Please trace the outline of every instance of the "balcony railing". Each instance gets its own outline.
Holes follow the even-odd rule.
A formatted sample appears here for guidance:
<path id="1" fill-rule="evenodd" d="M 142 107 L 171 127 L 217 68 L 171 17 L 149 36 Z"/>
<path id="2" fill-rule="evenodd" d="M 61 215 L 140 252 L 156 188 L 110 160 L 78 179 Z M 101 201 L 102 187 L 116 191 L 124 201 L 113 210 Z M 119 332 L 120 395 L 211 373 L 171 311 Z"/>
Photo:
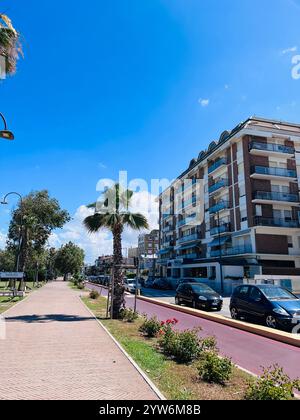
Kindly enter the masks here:
<path id="1" fill-rule="evenodd" d="M 257 226 L 264 226 L 279 227 L 292 228 L 296 228 L 300 227 L 300 222 L 297 220 L 289 220 L 282 218 L 265 218 L 257 216 L 254 219 L 254 224 Z"/>
<path id="2" fill-rule="evenodd" d="M 179 259 L 190 260 L 196 259 L 199 259 L 200 257 L 201 256 L 197 253 L 189 253 L 191 254 L 177 255 L 178 260 Z"/>
<path id="3" fill-rule="evenodd" d="M 224 187 L 227 187 L 228 185 L 228 180 L 226 179 L 222 179 L 218 181 L 215 184 L 210 187 L 209 188 L 209 193 L 211 194 Z"/>
<path id="4" fill-rule="evenodd" d="M 252 142 L 249 147 L 251 151 L 252 149 L 274 152 L 290 154 L 294 154 L 295 151 L 293 147 L 278 144 L 270 143 Z"/>
<path id="5" fill-rule="evenodd" d="M 294 194 L 279 192 L 278 192 L 257 191 L 256 191 L 253 196 L 254 199 L 263 200 L 281 201 L 290 202 L 299 202 L 299 196 L 298 194 Z"/>
<path id="6" fill-rule="evenodd" d="M 224 209 L 228 209 L 229 207 L 229 202 L 227 201 L 222 201 L 211 207 L 210 207 L 209 211 L 211 215 L 212 214 L 219 212 Z"/>
<path id="7" fill-rule="evenodd" d="M 196 204 L 196 197 L 193 197 L 187 200 L 182 203 L 182 208 L 185 208 L 191 205 L 192 205 Z"/>
<path id="8" fill-rule="evenodd" d="M 250 245 L 244 245 L 246 246 L 227 248 L 221 249 L 221 253 L 220 250 L 211 251 L 210 256 L 211 254 L 211 257 L 229 256 L 236 255 L 240 255 L 252 253 L 252 246 Z"/>
<path id="9" fill-rule="evenodd" d="M 194 216 L 188 217 L 184 219 L 177 222 L 177 227 L 180 227 L 186 225 L 195 221 L 196 219 L 196 215 Z"/>
<path id="10" fill-rule="evenodd" d="M 184 237 L 179 238 L 177 242 L 180 244 L 182 243 L 191 242 L 197 240 L 201 238 L 201 234 L 200 233 L 196 233 L 194 234 L 188 235 L 182 236 Z"/>
<path id="11" fill-rule="evenodd" d="M 218 234 L 225 233 L 230 231 L 230 223 L 225 223 L 227 224 L 223 224 L 218 227 L 218 226 L 211 229 L 210 232 L 211 236 L 217 235 Z"/>
<path id="12" fill-rule="evenodd" d="M 208 168 L 208 172 L 209 174 L 213 172 L 220 167 L 227 164 L 227 161 L 225 157 L 223 158 L 222 158 L 218 160 Z"/>
<path id="13" fill-rule="evenodd" d="M 164 220 L 172 216 L 174 216 L 173 212 L 169 212 L 169 213 L 162 214 L 162 219 Z"/>
<path id="14" fill-rule="evenodd" d="M 273 167 L 256 166 L 252 167 L 252 174 L 257 174 L 273 176 L 285 177 L 296 178 L 297 174 L 296 170 L 291 170 L 283 168 Z"/>
<path id="15" fill-rule="evenodd" d="M 197 181 L 196 177 L 195 179 L 186 179 L 184 183 L 179 187 L 175 190 L 175 194 L 180 194 L 187 191 L 195 185 L 196 185 Z"/>
<path id="16" fill-rule="evenodd" d="M 173 229 L 173 226 L 167 225 L 169 226 L 166 226 L 162 228 L 162 232 L 164 232 L 164 233 L 173 231 L 174 227 Z"/>

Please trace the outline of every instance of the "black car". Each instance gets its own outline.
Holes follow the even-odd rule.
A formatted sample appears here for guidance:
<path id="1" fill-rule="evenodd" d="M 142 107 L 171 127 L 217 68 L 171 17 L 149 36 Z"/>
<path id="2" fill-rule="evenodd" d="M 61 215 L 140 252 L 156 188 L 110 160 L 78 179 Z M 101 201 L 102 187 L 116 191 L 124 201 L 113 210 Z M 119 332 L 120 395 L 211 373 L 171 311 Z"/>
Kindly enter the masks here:
<path id="1" fill-rule="evenodd" d="M 169 283 L 166 279 L 162 278 L 157 278 L 159 279 L 155 279 L 153 283 L 153 288 L 163 290 L 169 290 L 171 288 Z"/>
<path id="2" fill-rule="evenodd" d="M 201 283 L 183 283 L 178 286 L 176 291 L 175 302 L 178 305 L 185 304 L 190 305 L 194 308 L 202 309 L 207 310 L 214 310 L 221 311 L 223 304 L 223 300 L 221 296 L 211 288 L 205 284 Z"/>
<path id="3" fill-rule="evenodd" d="M 271 328 L 280 328 L 290 330 L 298 324 L 300 324 L 300 299 L 298 298 L 288 290 L 276 285 L 263 284 L 261 285 L 243 285 L 236 288 L 232 296 L 230 304 L 230 311 L 233 319 L 250 318 L 262 322 L 267 326 Z"/>
<path id="4" fill-rule="evenodd" d="M 191 283 L 199 283 L 203 284 L 203 281 L 200 279 L 183 278 L 180 278 L 177 282 L 177 286 L 182 285 L 180 284 Z"/>

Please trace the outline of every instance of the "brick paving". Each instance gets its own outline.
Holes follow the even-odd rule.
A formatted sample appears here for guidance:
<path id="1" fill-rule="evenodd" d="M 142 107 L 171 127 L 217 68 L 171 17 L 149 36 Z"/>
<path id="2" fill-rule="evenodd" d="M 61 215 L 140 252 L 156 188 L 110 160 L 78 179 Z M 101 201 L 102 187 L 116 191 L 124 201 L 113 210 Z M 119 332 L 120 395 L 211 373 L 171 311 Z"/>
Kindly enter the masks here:
<path id="1" fill-rule="evenodd" d="M 60 282 L 54 282 L 33 293 L 24 301 L 11 309 L 5 314 L 7 331 L 7 338 L 0 341 L 0 399 L 12 399 L 57 400 L 72 399 L 103 400 L 107 399 L 126 400 L 158 399 L 156 395 L 140 374 L 133 366 L 108 335 L 99 325 L 80 301 L 76 292 L 70 289 L 66 283 Z"/>

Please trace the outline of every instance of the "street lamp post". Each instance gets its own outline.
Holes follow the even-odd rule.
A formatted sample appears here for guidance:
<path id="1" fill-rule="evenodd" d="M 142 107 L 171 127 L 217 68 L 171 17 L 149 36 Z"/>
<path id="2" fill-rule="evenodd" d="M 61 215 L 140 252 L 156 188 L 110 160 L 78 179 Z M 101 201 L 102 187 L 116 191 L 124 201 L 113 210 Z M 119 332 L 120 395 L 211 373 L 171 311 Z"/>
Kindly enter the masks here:
<path id="1" fill-rule="evenodd" d="M 10 195 L 15 195 L 19 197 L 20 199 L 20 229 L 19 236 L 18 251 L 16 261 L 16 272 L 19 272 L 20 256 L 23 238 L 23 198 L 21 194 L 16 192 L 9 192 L 9 193 L 5 195 L 5 196 L 1 202 L 2 205 L 6 205 L 8 204 L 7 199 Z"/>
<path id="2" fill-rule="evenodd" d="M 10 131 L 9 131 L 7 127 L 7 123 L 5 118 L 3 114 L 0 111 L 0 117 L 2 120 L 4 124 L 4 130 L 0 130 L 0 138 L 11 141 L 14 140 L 14 134 Z"/>

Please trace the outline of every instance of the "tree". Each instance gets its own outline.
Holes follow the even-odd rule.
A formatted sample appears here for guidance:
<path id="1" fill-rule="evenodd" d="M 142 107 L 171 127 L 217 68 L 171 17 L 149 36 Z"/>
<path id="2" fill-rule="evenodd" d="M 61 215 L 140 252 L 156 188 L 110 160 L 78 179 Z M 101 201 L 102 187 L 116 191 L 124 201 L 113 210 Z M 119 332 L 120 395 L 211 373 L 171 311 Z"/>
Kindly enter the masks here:
<path id="1" fill-rule="evenodd" d="M 15 263 L 15 256 L 12 250 L 7 248 L 3 250 L 0 250 L 0 272 L 12 272 L 14 271 Z"/>
<path id="2" fill-rule="evenodd" d="M 58 228 L 62 228 L 64 224 L 70 220 L 69 212 L 61 209 L 59 203 L 56 199 L 50 197 L 48 191 L 44 190 L 31 193 L 22 199 L 22 203 L 18 202 L 18 206 L 12 215 L 12 219 L 10 223 L 8 235 L 8 244 L 10 248 L 14 249 L 16 254 L 19 254 L 19 271 L 25 271 L 31 255 L 35 255 L 42 252 L 52 231 Z M 20 290 L 24 290 L 24 282 L 20 281 Z M 21 245 L 19 248 L 20 235 L 21 237 Z"/>
<path id="3" fill-rule="evenodd" d="M 55 268 L 64 275 L 64 281 L 66 281 L 68 274 L 75 275 L 79 274 L 84 264 L 84 251 L 79 247 L 70 241 L 69 243 L 63 246 L 57 251 L 55 261 Z"/>
<path id="4" fill-rule="evenodd" d="M 23 55 L 22 48 L 20 41 L 20 35 L 15 29 L 12 24 L 11 20 L 4 14 L 0 14 L 0 56 L 4 57 L 5 61 L 5 72 L 10 75 L 15 73 L 16 69 L 16 64 L 18 59 L 20 55 Z"/>
<path id="5" fill-rule="evenodd" d="M 103 201 L 94 203 L 87 207 L 95 209 L 95 214 L 88 217 L 84 220 L 84 225 L 90 233 L 95 233 L 102 229 L 107 229 L 111 231 L 113 236 L 113 281 L 114 285 L 113 290 L 113 319 L 119 318 L 119 313 L 125 302 L 124 297 L 124 290 L 122 270 L 122 234 L 126 226 L 135 230 L 148 229 L 148 223 L 146 217 L 139 213 L 133 213 L 129 210 L 133 192 L 129 190 L 123 190 L 119 184 L 115 184 L 113 187 L 106 190 L 103 195 Z"/>

